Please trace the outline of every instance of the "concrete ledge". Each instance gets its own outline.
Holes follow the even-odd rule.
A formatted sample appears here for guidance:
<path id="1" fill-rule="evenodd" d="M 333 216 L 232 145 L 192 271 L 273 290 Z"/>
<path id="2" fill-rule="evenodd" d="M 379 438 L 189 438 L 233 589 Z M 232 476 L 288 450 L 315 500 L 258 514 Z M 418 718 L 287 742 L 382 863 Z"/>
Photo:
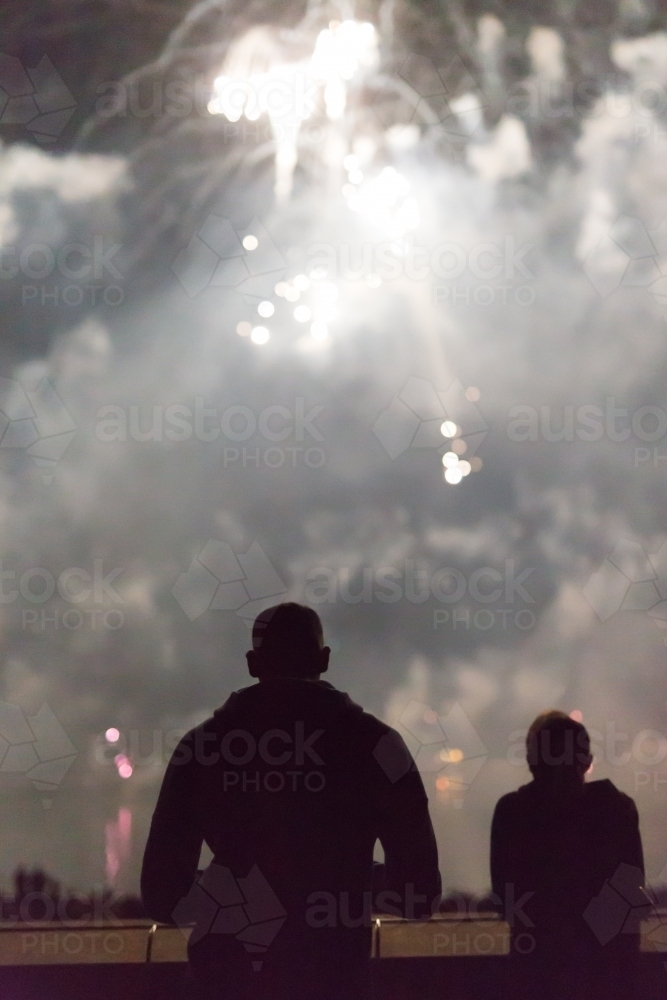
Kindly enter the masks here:
<path id="1" fill-rule="evenodd" d="M 0 966 L 108 964 L 146 963 L 149 937 L 153 922 L 147 921 L 133 921 L 103 926 L 72 922 L 42 923 L 42 922 L 14 924 L 10 927 L 0 925 Z"/>
<path id="2" fill-rule="evenodd" d="M 191 933 L 190 929 L 181 930 L 180 928 L 163 925 L 153 925 L 151 932 L 148 961 L 152 963 L 187 962 L 187 941 Z"/>
<path id="3" fill-rule="evenodd" d="M 77 965 L 182 964 L 187 961 L 187 940 L 191 931 L 145 921 L 119 921 L 118 924 L 95 925 L 76 922 L 0 924 L 0 967 Z M 374 920 L 372 954 L 374 959 L 467 958 L 501 957 L 509 954 L 510 931 L 508 925 L 491 914 L 464 920 L 454 914 L 441 914 L 428 921 L 410 922 L 391 917 L 379 917 Z M 641 927 L 641 951 L 645 953 L 667 953 L 667 911 L 643 921 Z"/>
<path id="4" fill-rule="evenodd" d="M 373 953 L 374 958 L 410 958 L 471 956 L 476 957 L 507 955 L 510 951 L 510 926 L 493 915 L 483 915 L 478 919 L 463 920 L 457 917 L 444 914 L 423 922 L 409 922 L 394 918 L 378 918 L 375 927 Z"/>

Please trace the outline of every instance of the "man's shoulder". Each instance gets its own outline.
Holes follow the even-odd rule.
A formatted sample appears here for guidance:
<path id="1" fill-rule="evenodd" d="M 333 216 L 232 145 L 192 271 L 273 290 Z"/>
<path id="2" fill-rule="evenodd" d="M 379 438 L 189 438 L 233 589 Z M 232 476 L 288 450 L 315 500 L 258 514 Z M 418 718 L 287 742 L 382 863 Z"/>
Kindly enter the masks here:
<path id="1" fill-rule="evenodd" d="M 495 814 L 496 818 L 500 818 L 520 813 L 526 810 L 532 809 L 534 802 L 534 782 L 528 782 L 517 789 L 507 793 L 500 797 L 495 806 Z"/>
<path id="2" fill-rule="evenodd" d="M 327 700 L 333 717 L 338 716 L 347 730 L 355 733 L 359 738 L 377 742 L 384 737 L 396 744 L 402 744 L 403 740 L 397 731 L 355 702 L 348 693 L 340 690 L 327 683 L 317 684 L 317 698 Z M 236 717 L 239 712 L 245 713 L 253 708 L 253 702 L 258 701 L 261 694 L 260 685 L 255 684 L 231 693 L 227 700 L 210 716 L 186 732 L 181 739 L 181 743 L 190 744 L 206 738 L 231 724 L 236 726 Z"/>
<path id="3" fill-rule="evenodd" d="M 623 792 L 615 786 L 610 779 L 602 779 L 585 783 L 586 794 L 590 803 L 598 808 L 612 810 L 630 815 L 636 813 L 636 806 L 632 797 Z"/>
<path id="4" fill-rule="evenodd" d="M 216 720 L 214 714 L 186 731 L 180 739 L 176 747 L 176 752 L 181 748 L 203 744 L 205 745 L 207 741 L 216 730 Z"/>

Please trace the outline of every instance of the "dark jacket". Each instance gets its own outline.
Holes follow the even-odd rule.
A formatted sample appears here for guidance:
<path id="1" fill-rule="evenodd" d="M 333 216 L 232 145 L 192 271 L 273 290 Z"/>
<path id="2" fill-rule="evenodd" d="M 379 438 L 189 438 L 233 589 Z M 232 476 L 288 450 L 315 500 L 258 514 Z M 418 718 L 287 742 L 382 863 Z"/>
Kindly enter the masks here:
<path id="1" fill-rule="evenodd" d="M 536 780 L 499 799 L 494 813 L 491 838 L 491 871 L 493 892 L 501 899 L 505 912 L 520 898 L 530 894 L 521 908 L 538 933 L 566 925 L 584 929 L 599 939 L 606 937 L 601 928 L 590 929 L 591 915 L 595 909 L 595 901 L 608 882 L 620 889 L 619 895 L 633 893 L 631 905 L 638 906 L 646 898 L 638 893 L 644 877 L 643 855 L 636 808 L 632 799 L 620 791 L 607 779 L 583 784 L 577 794 L 555 796 Z M 514 913 L 513 930 L 518 933 L 527 926 L 520 914 Z"/>
<path id="2" fill-rule="evenodd" d="M 305 955 L 315 970 L 327 968 L 330 975 L 347 975 L 350 967 L 366 961 L 370 940 L 370 894 L 374 843 L 379 839 L 385 852 L 388 909 L 419 915 L 427 912 L 440 890 L 436 846 L 422 780 L 400 736 L 327 683 L 278 678 L 235 692 L 213 717 L 186 735 L 177 747 L 166 772 L 153 818 L 144 858 L 141 884 L 146 910 L 156 921 L 179 922 L 179 902 L 191 892 L 204 840 L 213 852 L 215 865 L 227 870 L 239 888 L 262 884 L 268 904 L 264 916 L 276 932 L 261 957 L 261 963 L 302 963 Z M 221 924 L 217 936 L 213 917 L 206 954 L 229 952 L 233 940 L 249 945 L 263 914 L 254 914 L 246 891 L 246 927 L 232 934 L 243 915 Z"/>

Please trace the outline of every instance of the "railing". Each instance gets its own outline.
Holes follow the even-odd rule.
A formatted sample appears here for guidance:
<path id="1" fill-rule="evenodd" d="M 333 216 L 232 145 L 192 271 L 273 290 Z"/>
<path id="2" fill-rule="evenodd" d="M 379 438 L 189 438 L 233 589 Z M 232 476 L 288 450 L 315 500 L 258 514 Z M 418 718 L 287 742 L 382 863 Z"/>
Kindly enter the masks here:
<path id="1" fill-rule="evenodd" d="M 177 928 L 140 921 L 126 921 L 104 926 L 78 923 L 41 923 L 0 925 L 0 1000 L 166 1000 L 190 1000 L 187 960 L 187 935 Z M 388 917 L 377 918 L 373 925 L 371 976 L 372 1000 L 517 1000 L 512 964 L 508 959 L 510 938 L 508 926 L 491 914 L 468 920 L 444 913 L 427 922 L 408 922 Z M 667 993 L 667 911 L 642 923 L 640 962 L 633 988 L 633 1000 L 665 1000 Z"/>
<path id="2" fill-rule="evenodd" d="M 187 959 L 187 939 L 190 931 L 137 919 L 104 925 L 85 924 L 81 922 L 21 923 L 0 927 L 0 967 L 69 965 L 186 963 Z M 373 920 L 372 955 L 374 959 L 508 956 L 510 948 L 510 927 L 492 914 L 482 914 L 474 918 L 464 918 L 451 914 L 440 914 L 423 923 L 385 916 Z M 641 922 L 641 951 L 645 953 L 667 953 L 667 910 Z"/>

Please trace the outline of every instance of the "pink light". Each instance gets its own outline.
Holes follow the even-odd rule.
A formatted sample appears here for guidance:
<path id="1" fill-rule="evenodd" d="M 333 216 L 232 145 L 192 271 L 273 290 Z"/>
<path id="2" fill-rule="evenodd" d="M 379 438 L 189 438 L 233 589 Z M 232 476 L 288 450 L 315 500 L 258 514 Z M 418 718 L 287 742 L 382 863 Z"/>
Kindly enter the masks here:
<path id="1" fill-rule="evenodd" d="M 107 730 L 105 734 L 105 738 L 108 743 L 116 743 L 120 738 L 120 733 L 118 729 L 114 727 L 112 727 Z"/>
<path id="2" fill-rule="evenodd" d="M 114 759 L 114 761 L 118 766 L 129 763 L 129 760 L 125 754 L 117 754 Z"/>
<path id="3" fill-rule="evenodd" d="M 108 883 L 113 886 L 120 867 L 129 859 L 131 849 L 132 814 L 125 806 L 119 809 L 117 820 L 106 823 L 105 828 L 106 854 L 106 874 Z"/>
<path id="4" fill-rule="evenodd" d="M 126 779 L 132 777 L 133 769 L 130 763 L 125 763 L 118 766 L 118 772 L 121 778 Z"/>
<path id="5" fill-rule="evenodd" d="M 575 721 L 581 723 L 583 722 L 583 713 L 579 710 L 573 710 L 569 715 L 570 718 Z"/>

